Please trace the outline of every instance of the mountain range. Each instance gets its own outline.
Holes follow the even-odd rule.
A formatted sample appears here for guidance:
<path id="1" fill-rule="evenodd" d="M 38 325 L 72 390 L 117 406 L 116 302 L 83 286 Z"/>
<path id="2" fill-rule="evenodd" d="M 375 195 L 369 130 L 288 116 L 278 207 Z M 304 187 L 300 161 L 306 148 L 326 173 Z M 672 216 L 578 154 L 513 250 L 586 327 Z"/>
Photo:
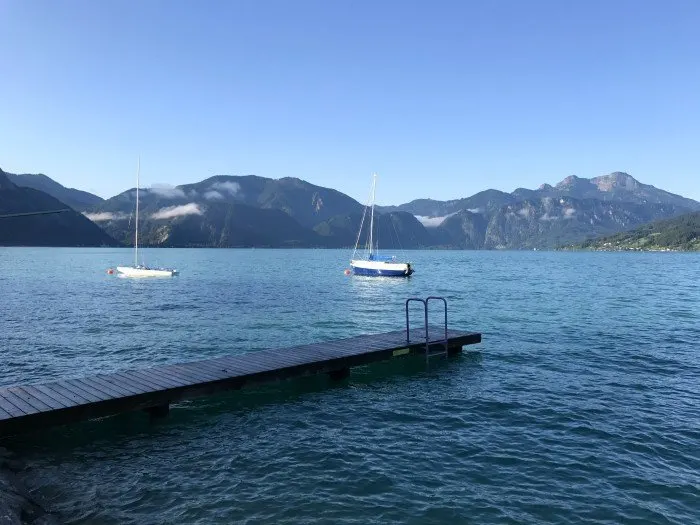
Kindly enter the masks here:
<path id="1" fill-rule="evenodd" d="M 627 173 L 615 172 L 591 179 L 569 176 L 555 186 L 544 184 L 535 190 L 519 188 L 511 193 L 490 189 L 466 198 L 444 201 L 421 199 L 396 206 L 376 206 L 375 235 L 382 248 L 515 249 L 549 249 L 627 230 L 654 221 L 700 210 L 700 203 L 639 182 Z M 358 237 L 358 230 L 363 223 L 361 241 L 365 240 L 369 220 L 362 221 L 364 205 L 336 190 L 314 185 L 297 178 L 270 179 L 253 175 L 242 176 L 218 175 L 196 183 L 173 187 L 159 186 L 140 190 L 140 242 L 150 246 L 263 247 L 352 247 Z M 135 188 L 106 200 L 79 190 L 65 188 L 43 175 L 9 175 L 15 185 L 41 186 L 44 191 L 80 211 L 120 244 L 133 243 L 133 214 L 135 207 Z"/>
<path id="2" fill-rule="evenodd" d="M 629 231 L 619 233 L 612 236 L 588 240 L 576 245 L 567 246 L 561 249 L 574 250 L 617 251 L 700 251 L 700 212 L 693 212 L 670 219 L 650 223 Z"/>
<path id="3" fill-rule="evenodd" d="M 66 208 L 66 204 L 49 194 L 30 187 L 21 187 L 12 182 L 9 176 L 0 169 L 0 246 L 119 246 L 117 242 L 103 230 L 79 212 L 71 210 L 60 213 L 45 215 L 2 217 L 4 215 L 10 215 L 61 210 Z"/>
<path id="4" fill-rule="evenodd" d="M 92 206 L 99 205 L 104 199 L 96 195 L 80 190 L 72 188 L 67 188 L 56 182 L 44 174 L 17 174 L 5 173 L 9 180 L 17 186 L 30 188 L 41 191 L 50 195 L 77 211 L 82 211 Z"/>

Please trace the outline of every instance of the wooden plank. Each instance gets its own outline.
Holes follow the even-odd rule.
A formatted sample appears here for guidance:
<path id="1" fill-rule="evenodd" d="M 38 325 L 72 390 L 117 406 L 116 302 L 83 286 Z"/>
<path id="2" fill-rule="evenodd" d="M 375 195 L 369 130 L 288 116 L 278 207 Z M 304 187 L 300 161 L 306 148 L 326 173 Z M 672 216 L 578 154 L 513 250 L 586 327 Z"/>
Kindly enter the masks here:
<path id="1" fill-rule="evenodd" d="M 57 401 L 67 408 L 81 404 L 76 400 L 66 396 L 63 391 L 57 390 L 55 386 L 52 388 L 53 384 L 40 384 L 38 385 L 33 385 L 34 388 L 41 391 L 50 396 Z"/>
<path id="2" fill-rule="evenodd" d="M 147 382 L 144 380 L 133 375 L 128 376 L 121 372 L 116 372 L 108 376 L 113 380 L 121 384 L 122 383 L 127 383 L 140 389 L 142 394 L 160 392 L 166 390 L 166 388 L 152 382 Z"/>
<path id="3" fill-rule="evenodd" d="M 189 386 L 209 383 L 217 379 L 212 374 L 199 371 L 194 371 L 186 367 L 181 367 L 177 365 L 167 365 L 169 366 L 161 371 L 164 373 L 187 382 L 185 386 Z"/>
<path id="4" fill-rule="evenodd" d="M 310 368 L 318 364 L 335 359 L 335 356 L 320 357 L 315 353 L 317 349 L 310 349 L 313 353 L 311 357 L 315 359 L 302 355 L 295 355 L 287 356 L 283 354 L 275 354 L 271 355 L 271 351 L 266 351 L 252 352 L 239 357 L 245 357 L 245 361 L 249 375 L 259 374 L 285 370 L 296 368 Z"/>
<path id="5" fill-rule="evenodd" d="M 76 395 L 91 402 L 99 402 L 113 399 L 114 396 L 94 389 L 75 379 L 71 379 L 67 380 L 62 380 L 57 383 L 68 392 L 72 392 Z"/>
<path id="6" fill-rule="evenodd" d="M 373 347 L 369 345 L 362 347 L 356 347 L 348 345 L 342 345 L 344 346 L 336 345 L 328 345 L 327 347 L 337 358 L 344 357 L 353 355 L 373 353 L 373 352 L 383 350 L 390 349 L 391 347 L 387 348 L 388 345 Z"/>
<path id="7" fill-rule="evenodd" d="M 369 345 L 365 344 L 361 346 L 359 345 L 353 345 L 345 343 L 336 343 L 330 342 L 326 343 L 320 348 L 317 351 L 324 354 L 333 354 L 337 355 L 346 353 L 351 350 L 354 352 L 358 350 L 362 352 L 366 351 Z"/>
<path id="8" fill-rule="evenodd" d="M 158 385 L 165 390 L 169 390 L 185 386 L 188 384 L 183 380 L 177 380 L 168 376 L 152 370 L 139 370 L 137 371 L 129 371 L 129 374 L 148 382 Z"/>
<path id="9" fill-rule="evenodd" d="M 197 362 L 198 368 L 209 373 L 218 375 L 223 374 L 228 378 L 233 376 L 234 374 L 224 366 L 218 361 L 205 361 Z"/>
<path id="10" fill-rule="evenodd" d="M 139 372 L 145 372 L 150 375 L 154 375 L 161 378 L 166 381 L 170 382 L 177 387 L 183 387 L 188 386 L 192 384 L 192 380 L 190 376 L 184 376 L 176 370 L 167 370 L 163 368 L 152 368 Z"/>
<path id="11" fill-rule="evenodd" d="M 10 419 L 13 417 L 12 414 L 11 414 L 3 409 L 1 405 L 0 408 L 0 420 L 5 419 Z"/>
<path id="12" fill-rule="evenodd" d="M 137 395 L 147 392 L 148 390 L 141 386 L 132 384 L 124 380 L 117 380 L 112 375 L 98 374 L 85 379 L 93 382 L 97 382 L 108 388 L 110 388 L 121 394 L 126 396 Z"/>
<path id="13" fill-rule="evenodd" d="M 255 359 L 247 354 L 243 354 L 247 357 L 243 358 L 243 355 L 238 355 L 234 358 L 233 356 L 228 362 L 231 366 L 235 366 L 240 372 L 233 376 L 244 380 L 249 377 L 261 373 L 267 372 L 271 370 L 283 368 L 282 365 L 270 368 L 269 363 L 264 360 Z M 252 352 L 250 354 L 254 354 L 258 352 Z"/>
<path id="14" fill-rule="evenodd" d="M 233 377 L 238 376 L 244 373 L 244 367 L 239 366 L 235 366 L 235 362 L 230 359 L 232 357 L 237 357 L 245 354 L 232 354 L 218 357 L 210 362 L 213 365 L 224 371 L 228 374 Z"/>
<path id="15" fill-rule="evenodd" d="M 194 361 L 182 365 L 189 372 L 193 372 L 202 375 L 210 381 L 228 377 L 229 373 L 220 368 L 213 367 L 205 361 Z"/>
<path id="16" fill-rule="evenodd" d="M 232 378 L 245 377 L 246 373 L 247 375 L 248 366 L 238 358 L 243 354 L 234 354 L 234 355 L 225 357 L 217 358 L 217 363 L 228 370 Z"/>
<path id="17" fill-rule="evenodd" d="M 389 337 L 370 341 L 371 345 L 376 348 L 389 349 L 406 346 L 406 341 L 405 334 L 398 335 Z"/>
<path id="18" fill-rule="evenodd" d="M 345 353 L 364 353 L 382 349 L 386 349 L 394 345 L 385 341 L 369 340 L 355 343 L 346 342 L 342 343 L 332 343 L 334 342 L 327 343 L 327 347 Z"/>
<path id="19" fill-rule="evenodd" d="M 214 374 L 200 370 L 190 365 L 190 363 L 180 365 L 172 364 L 164 367 L 164 370 L 175 373 L 189 380 L 191 384 L 206 383 L 214 381 L 220 378 L 220 377 Z"/>
<path id="20" fill-rule="evenodd" d="M 270 371 L 276 368 L 283 368 L 284 360 L 277 360 L 277 362 L 271 360 L 269 356 L 265 355 L 258 356 L 259 352 L 253 352 L 241 355 L 238 361 L 244 366 L 247 374 L 255 374 Z"/>
<path id="21" fill-rule="evenodd" d="M 207 382 L 217 381 L 218 380 L 228 378 L 231 374 L 220 369 L 216 369 L 209 367 L 202 362 L 197 362 L 189 362 L 179 366 L 187 373 L 200 375 Z"/>
<path id="22" fill-rule="evenodd" d="M 283 349 L 271 351 L 285 360 L 294 359 L 301 363 L 302 362 L 311 364 L 326 360 L 330 358 L 335 358 L 338 354 L 338 352 L 332 350 L 320 348 L 317 346 L 306 348 L 296 348 L 293 353 L 288 353 Z"/>
<path id="23" fill-rule="evenodd" d="M 128 388 L 135 394 L 139 394 L 148 393 L 158 389 L 152 384 L 145 384 L 132 378 L 130 378 L 119 372 L 104 374 L 100 374 L 93 376 L 106 382 L 122 388 Z"/>
<path id="24" fill-rule="evenodd" d="M 4 398 L 3 391 L 0 390 L 0 407 L 6 412 L 10 414 L 13 418 L 22 416 L 26 415 L 25 412 L 16 406 L 10 401 Z"/>
<path id="25" fill-rule="evenodd" d="M 157 369 L 157 373 L 174 381 L 180 382 L 182 387 L 183 387 L 192 385 L 194 381 L 200 381 L 198 380 L 193 380 L 191 376 L 185 376 L 179 373 L 178 371 L 164 368 Z M 156 369 L 148 369 L 152 371 Z"/>
<path id="26" fill-rule="evenodd" d="M 265 365 L 248 358 L 243 359 L 240 355 L 235 358 L 232 357 L 230 361 L 226 363 L 233 367 L 234 367 L 239 371 L 235 377 L 246 378 L 266 370 Z"/>
<path id="27" fill-rule="evenodd" d="M 39 401 L 46 408 L 42 408 L 42 410 L 53 410 L 65 408 L 66 407 L 41 391 L 31 386 L 18 386 L 15 391 L 19 396 L 21 392 L 24 398 L 32 398 L 28 400 L 34 405 L 37 406 L 33 400 Z"/>
<path id="28" fill-rule="evenodd" d="M 308 364 L 342 358 L 352 355 L 365 354 L 369 352 L 386 350 L 385 345 L 379 344 L 375 340 L 373 346 L 378 350 L 373 350 L 367 342 L 372 342 L 370 337 L 362 336 L 344 340 L 306 345 L 296 348 L 284 348 L 264 351 L 274 353 L 285 358 L 291 357 L 287 353 L 292 350 L 297 354 L 293 357 L 305 357 Z M 354 344 L 359 341 L 365 341 L 365 347 L 358 346 Z"/>
<path id="29" fill-rule="evenodd" d="M 18 396 L 8 389 L 5 389 L 2 393 L 3 397 L 14 405 L 27 415 L 37 413 L 42 411 L 36 408 L 20 397 Z"/>
<path id="30" fill-rule="evenodd" d="M 122 372 L 131 376 L 142 379 L 145 381 L 150 381 L 161 386 L 163 389 L 170 389 L 180 387 L 186 384 L 182 381 L 178 381 L 155 371 L 149 370 L 130 370 Z"/>
<path id="31" fill-rule="evenodd" d="M 71 383 L 82 389 L 84 391 L 102 397 L 102 400 L 118 399 L 132 394 L 130 392 L 120 389 L 114 388 L 108 384 L 105 385 L 102 381 L 94 377 L 82 377 L 71 380 Z"/>
<path id="32" fill-rule="evenodd" d="M 36 401 L 33 404 L 22 391 L 18 391 L 16 386 L 4 389 L 3 396 L 27 414 L 45 411 L 44 407 L 40 402 Z"/>
<path id="33" fill-rule="evenodd" d="M 286 349 L 267 350 L 245 354 L 246 358 L 271 363 L 279 363 L 280 365 L 291 366 L 307 363 L 316 362 L 330 356 L 329 352 L 325 352 L 320 348 L 315 345 L 306 347 L 297 347 L 293 349 Z"/>
<path id="34" fill-rule="evenodd" d="M 410 343 L 406 343 L 406 331 L 402 330 L 380 334 L 366 334 L 343 339 L 289 347 L 276 348 L 177 364 L 169 364 L 138 370 L 121 370 L 116 373 L 59 381 L 42 385 L 17 386 L 0 389 L 0 432 L 20 429 L 43 428 L 48 425 L 72 421 L 144 408 L 150 405 L 210 394 L 230 388 L 238 388 L 248 381 L 260 383 L 366 364 L 386 359 L 394 349 L 409 348 L 413 354 L 422 350 L 425 344 L 425 330 L 418 326 L 410 331 Z M 463 346 L 481 341 L 481 334 L 451 330 L 448 333 L 448 346 L 453 353 Z M 429 326 L 430 344 L 441 344 L 444 340 L 444 328 Z"/>
<path id="35" fill-rule="evenodd" d="M 18 386 L 8 388 L 7 390 L 13 393 L 26 402 L 41 412 L 45 412 L 53 410 L 53 408 L 42 400 L 35 397 L 30 394 L 25 390 Z"/>
<path id="36" fill-rule="evenodd" d="M 282 353 L 273 353 L 270 351 L 259 351 L 245 354 L 241 356 L 240 361 L 250 367 L 255 367 L 256 371 L 259 367 L 272 368 L 282 368 L 290 366 L 296 366 L 310 362 L 308 357 L 297 354 L 295 355 L 289 355 Z"/>
<path id="37" fill-rule="evenodd" d="M 122 372 L 117 372 L 109 376 L 116 381 L 122 380 L 146 390 L 144 393 L 157 392 L 166 390 L 170 387 L 165 387 L 152 381 L 147 381 L 133 373 L 128 375 Z"/>
<path id="38" fill-rule="evenodd" d="M 334 358 L 332 355 L 321 355 L 316 351 L 307 351 L 293 355 L 286 355 L 282 353 L 274 355 L 258 356 L 264 362 L 271 363 L 273 368 L 278 368 L 283 369 L 307 366 L 314 366 L 319 363 Z"/>
<path id="39" fill-rule="evenodd" d="M 72 382 L 86 391 L 96 391 L 95 394 L 98 395 L 101 393 L 110 396 L 108 399 L 116 399 L 132 395 L 130 391 L 115 388 L 109 384 L 105 384 L 96 377 L 83 377 L 85 378 L 74 379 Z"/>

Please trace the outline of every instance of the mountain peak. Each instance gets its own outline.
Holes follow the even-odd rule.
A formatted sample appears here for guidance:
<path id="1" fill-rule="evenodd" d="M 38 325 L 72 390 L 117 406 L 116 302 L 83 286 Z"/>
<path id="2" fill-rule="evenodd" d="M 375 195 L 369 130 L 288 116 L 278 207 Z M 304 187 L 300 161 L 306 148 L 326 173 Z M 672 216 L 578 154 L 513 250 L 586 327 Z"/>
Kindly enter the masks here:
<path id="1" fill-rule="evenodd" d="M 547 183 L 544 183 L 540 185 L 538 189 L 540 191 L 549 191 L 555 189 L 551 185 Z"/>
<path id="2" fill-rule="evenodd" d="M 614 172 L 608 175 L 593 178 L 591 181 L 601 191 L 611 191 L 617 188 L 622 188 L 628 190 L 632 190 L 637 189 L 640 185 L 640 183 L 630 175 L 624 172 Z"/>
<path id="3" fill-rule="evenodd" d="M 11 189 L 15 187 L 15 186 L 4 171 L 0 168 L 0 189 Z"/>
<path id="4" fill-rule="evenodd" d="M 569 188 L 573 186 L 578 182 L 584 180 L 579 177 L 575 175 L 570 175 L 557 184 L 556 187 L 558 189 L 564 189 Z"/>

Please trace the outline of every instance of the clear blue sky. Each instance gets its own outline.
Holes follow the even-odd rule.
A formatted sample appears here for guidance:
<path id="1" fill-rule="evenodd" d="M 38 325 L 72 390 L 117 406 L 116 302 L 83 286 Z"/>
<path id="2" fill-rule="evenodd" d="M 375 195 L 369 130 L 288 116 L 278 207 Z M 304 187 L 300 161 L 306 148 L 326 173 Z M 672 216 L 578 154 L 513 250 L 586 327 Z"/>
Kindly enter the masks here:
<path id="1" fill-rule="evenodd" d="M 700 1 L 591 0 L 572 2 L 557 0 L 408 1 L 356 0 L 106 1 L 0 0 L 0 167 L 9 172 L 42 172 L 64 184 L 109 197 L 134 185 L 136 155 L 142 155 L 142 185 L 196 182 L 214 174 L 256 174 L 268 177 L 294 176 L 340 190 L 364 202 L 374 170 L 380 175 L 377 202 L 396 204 L 420 197 L 444 199 L 466 196 L 490 187 L 505 190 L 556 182 L 571 174 L 588 177 L 625 170 L 643 182 L 700 200 Z"/>

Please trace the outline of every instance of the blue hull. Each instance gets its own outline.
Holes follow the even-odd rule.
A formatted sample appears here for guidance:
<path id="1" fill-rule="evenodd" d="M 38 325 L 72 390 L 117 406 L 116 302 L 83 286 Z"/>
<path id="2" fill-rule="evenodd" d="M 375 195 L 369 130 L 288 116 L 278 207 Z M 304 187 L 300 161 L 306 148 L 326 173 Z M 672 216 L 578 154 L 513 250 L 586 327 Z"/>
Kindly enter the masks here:
<path id="1" fill-rule="evenodd" d="M 407 277 L 414 272 L 412 270 L 408 275 L 402 270 L 391 270 L 369 269 L 356 267 L 352 267 L 354 275 L 370 276 L 391 277 Z"/>

